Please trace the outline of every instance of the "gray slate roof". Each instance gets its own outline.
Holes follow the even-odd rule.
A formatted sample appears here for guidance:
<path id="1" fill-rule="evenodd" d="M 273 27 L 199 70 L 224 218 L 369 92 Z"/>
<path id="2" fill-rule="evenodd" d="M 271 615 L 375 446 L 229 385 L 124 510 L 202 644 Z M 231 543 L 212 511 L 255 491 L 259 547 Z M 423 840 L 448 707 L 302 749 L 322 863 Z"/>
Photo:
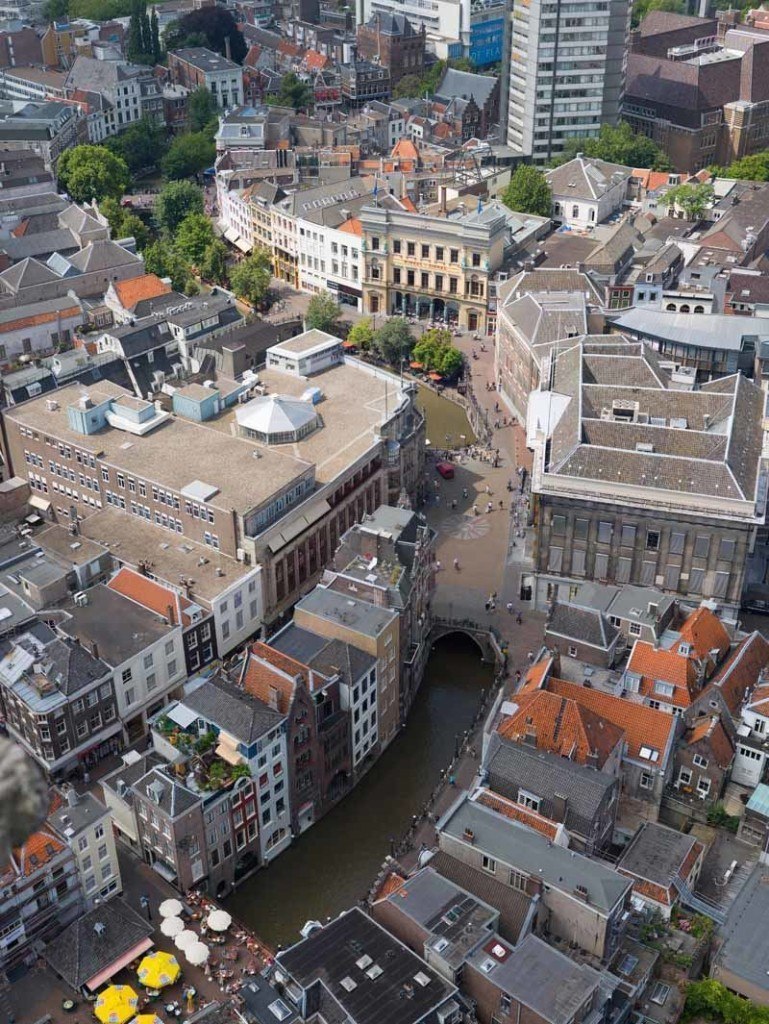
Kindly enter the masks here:
<path id="1" fill-rule="evenodd" d="M 527 744 L 505 739 L 494 733 L 491 739 L 486 762 L 491 789 L 510 799 L 517 799 L 518 789 L 522 788 L 542 799 L 541 813 L 548 817 L 552 815 L 552 801 L 556 795 L 567 798 L 566 829 L 572 828 L 584 835 L 583 829 L 589 826 L 598 815 L 607 792 L 617 785 L 615 777 L 588 766 L 577 764 L 560 756 Z"/>
<path id="2" fill-rule="evenodd" d="M 451 68 L 447 68 L 435 94 L 437 98 L 449 101 L 457 97 L 464 99 L 473 98 L 481 110 L 493 91 L 497 81 L 496 77 L 489 75 L 481 75 Z"/>
<path id="3" fill-rule="evenodd" d="M 59 808 L 48 817 L 48 821 L 62 836 L 70 829 L 74 831 L 75 835 L 84 830 L 93 826 L 108 813 L 108 808 L 89 792 L 77 795 L 77 800 L 74 804 L 69 802 L 69 796 Z M 75 792 L 74 789 L 68 792 Z"/>
<path id="4" fill-rule="evenodd" d="M 154 768 L 133 784 L 133 791 L 150 802 L 170 818 L 175 818 L 183 814 L 201 802 L 201 796 L 188 789 L 175 778 L 159 768 Z"/>
<path id="5" fill-rule="evenodd" d="M 120 897 L 115 897 L 77 919 L 44 949 L 43 957 L 49 964 L 76 992 L 91 978 L 108 967 L 143 939 L 148 938 L 154 930 L 153 925 L 145 920 Z M 100 935 L 95 930 L 97 923 L 105 927 Z"/>
<path id="6" fill-rule="evenodd" d="M 694 837 L 653 822 L 645 822 L 641 826 L 618 863 L 618 867 L 648 881 L 667 887 L 671 884 L 696 841 Z"/>
<path id="7" fill-rule="evenodd" d="M 717 955 L 711 972 L 713 977 L 719 978 L 721 968 L 733 973 L 740 978 L 769 994 L 769 976 L 766 971 L 769 960 L 769 930 L 766 926 L 769 914 L 769 871 L 765 865 L 757 864 L 730 907 L 725 923 L 719 930 L 719 937 L 723 943 Z"/>
<path id="8" fill-rule="evenodd" d="M 439 822 L 439 833 L 445 832 L 458 842 L 468 844 L 463 834 L 469 829 L 474 835 L 473 846 L 501 862 L 529 874 L 537 876 L 546 884 L 571 894 L 578 885 L 586 888 L 591 906 L 601 913 L 608 914 L 625 896 L 631 887 L 632 882 L 604 863 L 591 859 L 559 846 L 553 845 L 543 836 L 473 801 L 463 797 Z"/>
<path id="9" fill-rule="evenodd" d="M 617 638 L 619 632 L 600 611 L 571 604 L 556 603 L 551 610 L 546 628 L 546 632 L 582 642 L 606 651 Z"/>
<path id="10" fill-rule="evenodd" d="M 283 721 L 283 716 L 256 697 L 221 679 L 214 679 L 205 683 L 184 698 L 182 703 L 188 708 L 222 729 L 244 744 L 250 744 Z"/>

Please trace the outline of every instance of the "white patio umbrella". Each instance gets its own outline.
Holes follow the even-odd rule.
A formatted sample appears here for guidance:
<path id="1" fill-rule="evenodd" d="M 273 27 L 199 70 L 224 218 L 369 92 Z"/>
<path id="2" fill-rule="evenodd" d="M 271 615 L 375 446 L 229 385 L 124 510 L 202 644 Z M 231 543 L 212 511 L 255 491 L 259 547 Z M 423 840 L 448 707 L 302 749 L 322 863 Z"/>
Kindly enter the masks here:
<path id="1" fill-rule="evenodd" d="M 169 937 L 173 937 L 185 930 L 184 922 L 178 917 L 165 917 L 161 924 L 161 930 L 163 934 Z"/>
<path id="2" fill-rule="evenodd" d="M 174 936 L 174 943 L 177 948 L 181 950 L 185 950 L 198 941 L 198 936 L 193 930 L 185 929 Z"/>
<path id="3" fill-rule="evenodd" d="M 160 916 L 164 918 L 179 916 L 183 910 L 183 906 L 178 899 L 171 898 L 162 902 L 158 908 Z"/>
<path id="4" fill-rule="evenodd" d="M 208 960 L 209 954 L 209 948 L 203 943 L 198 941 L 192 944 L 185 949 L 185 955 L 190 964 L 197 966 L 201 966 Z"/>
<path id="5" fill-rule="evenodd" d="M 207 922 L 208 927 L 217 932 L 222 932 L 227 930 L 232 922 L 232 916 L 227 912 L 220 909 L 216 909 L 211 912 L 208 917 Z"/>

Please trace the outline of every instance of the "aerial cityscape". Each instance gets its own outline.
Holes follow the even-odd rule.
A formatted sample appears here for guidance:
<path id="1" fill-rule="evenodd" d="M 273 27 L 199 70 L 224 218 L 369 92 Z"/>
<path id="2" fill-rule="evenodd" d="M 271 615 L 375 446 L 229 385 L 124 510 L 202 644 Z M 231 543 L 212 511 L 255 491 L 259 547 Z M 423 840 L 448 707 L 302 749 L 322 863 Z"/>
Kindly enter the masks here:
<path id="1" fill-rule="evenodd" d="M 769 1024 L 769 71 L 769 8 L 702 0 L 0 0 L 0 1024 Z"/>

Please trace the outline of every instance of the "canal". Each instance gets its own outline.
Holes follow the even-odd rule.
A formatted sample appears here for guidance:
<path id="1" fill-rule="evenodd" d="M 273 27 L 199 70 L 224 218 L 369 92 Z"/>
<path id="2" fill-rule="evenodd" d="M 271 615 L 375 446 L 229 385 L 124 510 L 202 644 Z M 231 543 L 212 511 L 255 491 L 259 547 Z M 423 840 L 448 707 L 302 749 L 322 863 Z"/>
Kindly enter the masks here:
<path id="1" fill-rule="evenodd" d="M 427 435 L 432 448 L 458 448 L 473 444 L 476 438 L 463 408 L 457 403 L 427 387 L 420 385 L 417 400 L 417 404 L 425 416 Z"/>
<path id="2" fill-rule="evenodd" d="M 481 663 L 478 647 L 468 638 L 456 633 L 440 640 L 431 654 L 424 680 L 405 729 L 350 795 L 271 864 L 248 880 L 226 904 L 232 912 L 272 947 L 297 941 L 299 930 L 308 919 L 325 919 L 349 907 L 365 896 L 389 849 L 389 837 L 400 837 L 407 830 L 413 814 L 422 808 L 454 754 L 455 736 L 470 726 L 479 706 L 481 690 L 493 684 L 493 666 Z"/>

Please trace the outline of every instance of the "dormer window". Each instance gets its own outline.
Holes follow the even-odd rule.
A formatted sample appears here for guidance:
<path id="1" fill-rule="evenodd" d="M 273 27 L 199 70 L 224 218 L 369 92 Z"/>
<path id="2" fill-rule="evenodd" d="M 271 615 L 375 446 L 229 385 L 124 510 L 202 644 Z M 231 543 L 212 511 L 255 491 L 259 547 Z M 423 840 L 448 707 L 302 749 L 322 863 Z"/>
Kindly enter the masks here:
<path id="1" fill-rule="evenodd" d="M 687 642 L 681 642 L 678 648 L 678 652 L 681 656 L 685 657 L 689 657 L 691 653 L 691 645 Z"/>

